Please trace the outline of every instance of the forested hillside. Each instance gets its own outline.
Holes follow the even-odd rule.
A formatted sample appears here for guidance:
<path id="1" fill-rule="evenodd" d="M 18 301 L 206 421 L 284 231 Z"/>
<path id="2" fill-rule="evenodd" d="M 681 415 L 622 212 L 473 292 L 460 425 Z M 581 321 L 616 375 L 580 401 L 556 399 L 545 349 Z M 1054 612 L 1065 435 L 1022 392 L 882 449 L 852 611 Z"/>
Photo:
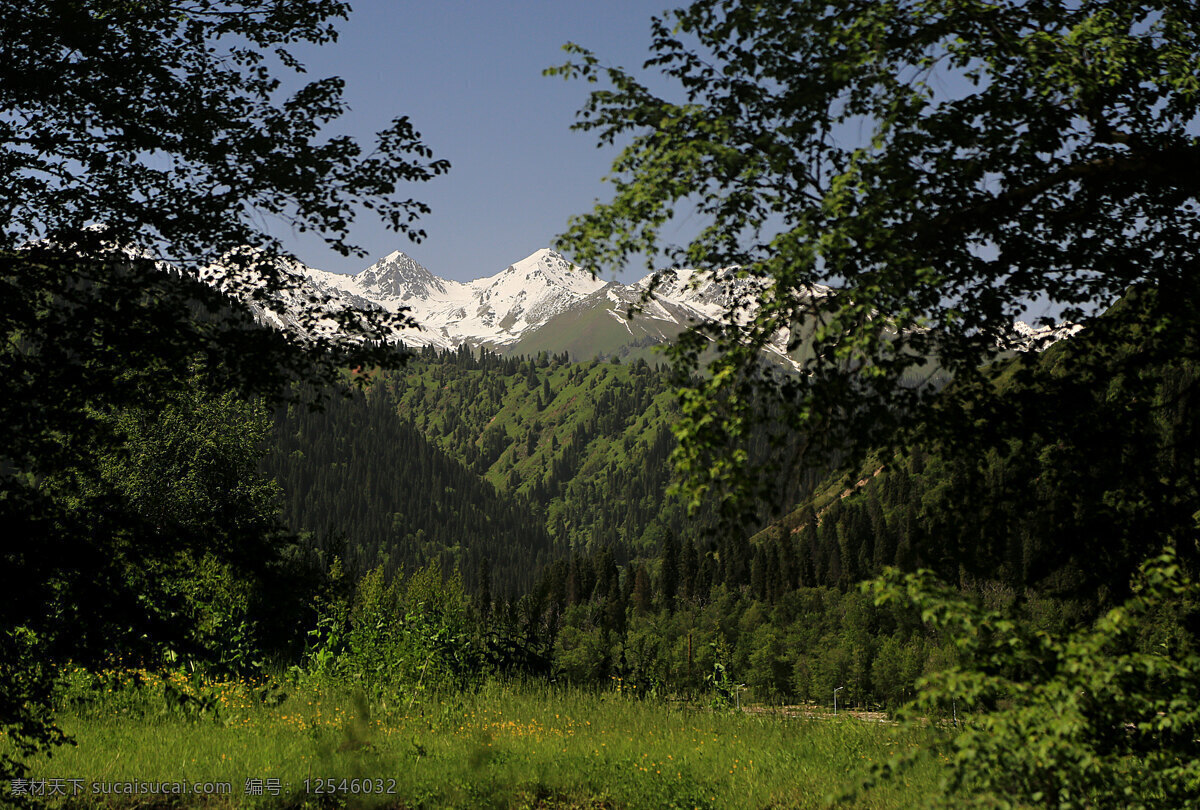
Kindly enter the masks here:
<path id="1" fill-rule="evenodd" d="M 428 349 L 395 372 L 379 375 L 367 392 L 328 400 L 321 412 L 295 406 L 277 412 L 275 448 L 264 465 L 284 490 L 283 518 L 292 530 L 307 532 L 328 555 L 337 554 L 358 573 L 380 565 L 389 573 L 437 560 L 446 571 L 458 567 L 471 591 L 481 587 L 480 572 L 488 568 L 494 593 L 514 596 L 530 588 L 539 568 L 574 552 L 606 549 L 623 563 L 634 556 L 656 556 L 666 537 L 700 536 L 711 522 L 704 514 L 688 519 L 680 501 L 667 494 L 671 473 L 668 459 L 676 443 L 669 426 L 677 410 L 669 372 L 641 361 L 569 363 L 565 356 L 528 359 Z"/>
<path id="2" fill-rule="evenodd" d="M 1187 538 L 1195 520 L 1187 504 L 1195 503 L 1200 449 L 1193 393 L 1200 371 L 1194 359 L 1194 333 L 1183 342 L 1165 340 L 1154 327 L 1152 292 L 1133 290 L 1088 330 L 1043 352 L 1020 356 L 993 369 L 993 403 L 988 412 L 955 427 L 943 442 L 916 441 L 885 460 L 879 454 L 857 470 L 832 481 L 772 529 L 756 536 L 756 553 L 770 575 L 783 551 L 793 547 L 798 564 L 785 572 L 800 584 L 845 585 L 877 574 L 885 565 L 931 568 L 949 582 L 996 581 L 1018 592 L 1029 589 L 1066 598 L 1085 598 L 1097 608 L 1127 588 L 1129 571 L 1164 537 Z M 1194 565 L 1197 549 L 1186 543 L 1179 552 Z"/>
<path id="3" fill-rule="evenodd" d="M 294 405 L 276 413 L 273 450 L 264 461 L 264 470 L 278 481 L 284 493 L 282 519 L 295 531 L 306 531 L 328 559 L 338 555 L 350 571 L 360 575 L 380 565 L 390 577 L 403 567 L 410 569 L 430 561 L 439 561 L 447 571 L 457 567 L 474 577 L 486 559 L 507 590 L 528 586 L 532 571 L 553 558 L 549 536 L 524 497 L 507 497 L 427 440 L 408 420 L 401 419 L 381 391 L 368 396 L 355 390 L 346 398 L 331 398 L 321 412 Z"/>
<path id="4" fill-rule="evenodd" d="M 1148 538 L 1185 535 L 1190 517 L 1180 505 L 1195 502 L 1196 431 L 1187 394 L 1198 377 L 1194 362 L 1152 330 L 1153 295 L 1134 290 L 1088 330 L 1043 352 L 1011 356 L 992 365 L 986 380 L 991 408 L 956 425 L 948 408 L 936 442 L 914 432 L 900 451 L 869 453 L 863 461 L 822 480 L 813 470 L 779 484 L 779 503 L 799 505 L 767 529 L 718 530 L 713 508 L 689 519 L 679 498 L 668 494 L 676 378 L 642 361 L 569 363 L 565 355 L 530 358 L 424 350 L 402 369 L 377 376 L 366 393 L 329 401 L 323 413 L 295 407 L 279 411 L 270 470 L 285 490 L 284 518 L 292 529 L 309 531 L 328 556 L 339 553 L 358 575 L 380 565 L 388 575 L 436 561 L 445 573 L 457 569 L 493 628 L 543 665 L 576 682 L 600 683 L 617 676 L 649 688 L 691 691 L 717 686 L 716 677 L 750 684 L 755 699 L 824 699 L 835 686 L 846 685 L 845 699 L 861 704 L 898 702 L 910 695 L 915 678 L 955 660 L 950 644 L 906 609 L 878 608 L 856 585 L 890 567 L 931 569 L 960 590 L 996 605 L 1018 605 L 1037 627 L 1062 629 L 1095 616 L 1125 594 L 1130 569 L 1150 551 Z M 961 392 L 951 385 L 944 398 L 953 403 Z M 1194 562 L 1195 549 L 1180 548 L 1183 559 Z"/>
<path id="5" fill-rule="evenodd" d="M 1185 538 L 1190 534 L 1200 451 L 1190 395 L 1200 374 L 1188 348 L 1163 339 L 1151 328 L 1153 303 L 1145 291 L 1133 291 L 1086 332 L 1039 354 L 1021 355 L 994 366 L 989 379 L 997 405 L 985 424 L 942 425 L 955 440 L 929 444 L 917 438 L 894 455 L 871 454 L 862 465 L 831 476 L 792 512 L 759 534 L 671 537 L 651 556 L 630 561 L 619 573 L 606 550 L 565 560 L 546 569 L 530 598 L 543 619 L 538 631 L 566 676 L 587 683 L 617 675 L 649 688 L 697 690 L 744 681 L 757 699 L 826 700 L 834 688 L 845 685 L 848 702 L 892 704 L 910 697 L 915 679 L 955 662 L 954 642 L 906 608 L 881 607 L 856 587 L 892 565 L 909 572 L 924 567 L 991 608 L 1016 609 L 1032 627 L 1057 633 L 1093 619 L 1128 595 L 1131 571 L 1162 537 Z M 1185 614 L 1162 615 L 1142 643 L 1182 644 Z M 1177 554 L 1195 567 L 1196 546 L 1180 542 Z"/>

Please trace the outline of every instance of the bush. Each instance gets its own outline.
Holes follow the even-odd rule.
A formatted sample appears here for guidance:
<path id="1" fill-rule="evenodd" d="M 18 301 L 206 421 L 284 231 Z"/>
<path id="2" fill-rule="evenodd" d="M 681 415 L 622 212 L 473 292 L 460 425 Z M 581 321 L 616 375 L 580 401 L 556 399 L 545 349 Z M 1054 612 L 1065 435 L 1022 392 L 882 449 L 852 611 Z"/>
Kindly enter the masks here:
<path id="1" fill-rule="evenodd" d="M 484 655 L 469 610 L 469 601 L 458 572 L 447 578 L 435 562 L 404 579 L 400 574 L 388 581 L 381 566 L 369 572 L 360 580 L 349 603 L 334 597 L 318 605 L 319 619 L 307 657 L 307 674 L 349 682 L 361 687 L 369 696 L 377 697 L 386 691 L 401 690 L 415 692 L 443 687 L 461 688 L 484 674 Z M 334 565 L 330 578 L 341 578 L 340 566 Z"/>
<path id="2" fill-rule="evenodd" d="M 926 571 L 903 576 L 894 571 L 867 585 L 879 603 L 906 600 L 918 606 L 924 621 L 952 635 L 962 662 L 920 680 L 918 697 L 905 708 L 903 719 L 914 726 L 941 717 L 931 744 L 916 753 L 899 757 L 877 769 L 876 777 L 892 776 L 924 758 L 946 763 L 943 784 L 946 806 L 1079 808 L 1179 808 L 1200 803 L 1200 658 L 1187 633 L 1161 634 L 1164 616 L 1180 628 L 1195 608 L 1200 590 L 1182 570 L 1171 547 L 1141 565 L 1129 599 L 1090 625 L 1062 635 L 1033 630 L 1027 623 L 969 602 L 948 587 L 935 583 Z M 1145 638 L 1168 638 L 1152 647 L 1144 646 Z"/>

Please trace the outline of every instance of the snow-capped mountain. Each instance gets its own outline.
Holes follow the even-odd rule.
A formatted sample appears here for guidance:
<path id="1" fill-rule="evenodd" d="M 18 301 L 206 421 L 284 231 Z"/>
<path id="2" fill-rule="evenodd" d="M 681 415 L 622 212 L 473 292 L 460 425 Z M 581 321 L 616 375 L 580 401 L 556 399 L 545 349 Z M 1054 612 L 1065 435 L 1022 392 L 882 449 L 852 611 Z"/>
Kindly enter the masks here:
<path id="1" fill-rule="evenodd" d="M 730 273 L 710 275 L 687 270 L 668 271 L 652 284 L 653 275 L 630 284 L 605 282 L 580 269 L 551 249 L 541 249 L 494 275 L 465 283 L 440 278 L 400 251 L 394 252 L 356 275 L 344 276 L 303 267 L 303 273 L 340 307 L 364 300 L 394 312 L 404 308 L 422 328 L 397 335 L 407 345 L 455 348 L 463 344 L 522 354 L 567 351 L 575 360 L 626 352 L 632 347 L 645 347 L 671 340 L 691 324 L 722 317 L 739 297 L 747 302 L 746 317 L 752 312 L 753 283 Z M 787 331 L 781 331 L 771 351 L 787 363 Z M 640 310 L 632 320 L 626 317 L 632 306 Z"/>
<path id="2" fill-rule="evenodd" d="M 403 339 L 410 344 L 431 343 L 444 346 L 457 346 L 463 344 L 502 347 L 515 342 L 526 332 L 543 324 L 581 299 L 603 287 L 605 283 L 576 268 L 555 252 L 543 249 L 491 276 L 466 283 L 440 280 L 443 292 L 421 300 L 376 299 L 385 306 L 394 304 L 411 306 L 413 318 L 423 327 L 419 334 L 406 334 Z"/>
<path id="3" fill-rule="evenodd" d="M 578 269 L 556 252 L 544 248 L 491 276 L 466 283 L 440 278 L 400 251 L 394 252 L 352 277 L 306 268 L 302 270 L 315 285 L 338 300 L 359 299 L 395 312 L 404 307 L 422 329 L 402 332 L 397 338 L 413 346 L 432 345 L 444 348 L 485 345 L 499 350 L 517 342 L 529 331 L 538 328 L 596 292 L 611 286 Z"/>
<path id="4" fill-rule="evenodd" d="M 1052 326 L 1033 327 L 1023 321 L 1016 321 L 1013 325 L 1013 329 L 1005 344 L 1005 347 L 1019 352 L 1035 351 L 1039 352 L 1054 343 L 1071 337 L 1083 328 L 1081 324 L 1065 323 Z"/>
<path id="5" fill-rule="evenodd" d="M 299 262 L 265 258 L 265 254 L 249 248 L 233 251 L 214 264 L 200 271 L 200 279 L 245 304 L 260 322 L 292 334 L 305 341 L 321 340 L 336 343 L 347 338 L 340 321 L 347 315 L 360 322 L 356 314 L 383 309 L 376 302 L 343 286 L 340 280 L 347 277 L 309 267 Z M 287 284 L 272 283 L 267 280 L 280 271 Z"/>
<path id="6" fill-rule="evenodd" d="M 301 283 L 299 289 L 255 307 L 265 321 L 280 328 L 297 329 L 299 309 L 323 298 L 326 311 L 382 309 L 392 312 L 405 311 L 420 328 L 396 332 L 394 338 L 408 345 L 451 349 L 465 345 L 524 355 L 567 352 L 574 360 L 628 353 L 671 341 L 690 325 L 723 318 L 733 311 L 738 322 L 750 320 L 761 298 L 757 283 L 726 270 L 713 274 L 674 269 L 627 284 L 599 280 L 550 249 L 542 249 L 491 276 L 464 283 L 438 277 L 407 255 L 397 250 L 353 276 L 327 272 L 296 263 L 283 269 Z M 1015 326 L 1010 348 L 1040 348 L 1078 329 L 1032 329 L 1019 321 Z M 788 347 L 791 331 L 784 329 L 776 335 L 766 350 L 785 366 L 799 367 Z M 809 294 L 818 299 L 833 291 L 817 286 Z M 336 328 L 329 318 L 321 326 Z M 638 310 L 632 319 L 627 316 L 632 307 Z"/>
<path id="7" fill-rule="evenodd" d="M 437 277 L 413 259 L 400 251 L 395 251 L 356 275 L 354 280 L 367 297 L 377 300 L 396 300 L 403 302 L 418 300 L 427 300 L 432 296 L 447 295 L 447 282 Z"/>

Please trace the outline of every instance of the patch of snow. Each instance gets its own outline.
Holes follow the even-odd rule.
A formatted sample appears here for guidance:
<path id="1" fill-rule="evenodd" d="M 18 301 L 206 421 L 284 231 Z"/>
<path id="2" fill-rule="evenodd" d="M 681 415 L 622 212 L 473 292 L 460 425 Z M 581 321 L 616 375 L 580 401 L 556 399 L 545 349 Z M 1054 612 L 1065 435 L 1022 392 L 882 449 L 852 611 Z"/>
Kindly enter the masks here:
<path id="1" fill-rule="evenodd" d="M 1057 324 L 1053 326 L 1033 327 L 1023 321 L 1016 321 L 1013 325 L 1010 335 L 1000 341 L 1000 345 L 1004 348 L 1022 352 L 1035 351 L 1041 351 L 1057 342 L 1071 337 L 1083 329 L 1083 325 L 1072 323 Z"/>

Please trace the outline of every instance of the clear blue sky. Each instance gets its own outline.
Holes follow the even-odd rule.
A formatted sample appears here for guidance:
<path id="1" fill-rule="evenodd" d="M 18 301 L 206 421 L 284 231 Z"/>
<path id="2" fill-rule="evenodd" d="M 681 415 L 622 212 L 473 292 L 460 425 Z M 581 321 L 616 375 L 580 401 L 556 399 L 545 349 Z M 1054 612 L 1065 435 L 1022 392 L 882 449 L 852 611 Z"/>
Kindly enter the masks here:
<path id="1" fill-rule="evenodd" d="M 406 195 L 428 203 L 434 211 L 421 221 L 428 237 L 419 245 L 388 231 L 365 211 L 351 231 L 355 242 L 368 250 L 372 259 L 343 258 L 324 248 L 318 239 L 284 233 L 288 246 L 309 265 L 337 272 L 356 272 L 393 249 L 403 250 L 440 276 L 462 280 L 491 275 L 549 243 L 564 227 L 569 215 L 589 210 L 596 198 L 607 198 L 608 189 L 601 181 L 617 152 L 597 149 L 593 136 L 569 129 L 592 84 L 541 76 L 543 68 L 564 62 L 563 42 L 573 41 L 591 49 L 606 62 L 636 69 L 650 56 L 650 17 L 677 3 L 640 0 L 548 0 L 395 2 L 391 0 L 359 0 L 335 44 L 298 51 L 312 79 L 333 75 L 344 77 L 350 112 L 332 129 L 367 139 L 397 115 L 408 115 L 437 156 L 452 162 L 449 174 L 404 190 Z"/>

